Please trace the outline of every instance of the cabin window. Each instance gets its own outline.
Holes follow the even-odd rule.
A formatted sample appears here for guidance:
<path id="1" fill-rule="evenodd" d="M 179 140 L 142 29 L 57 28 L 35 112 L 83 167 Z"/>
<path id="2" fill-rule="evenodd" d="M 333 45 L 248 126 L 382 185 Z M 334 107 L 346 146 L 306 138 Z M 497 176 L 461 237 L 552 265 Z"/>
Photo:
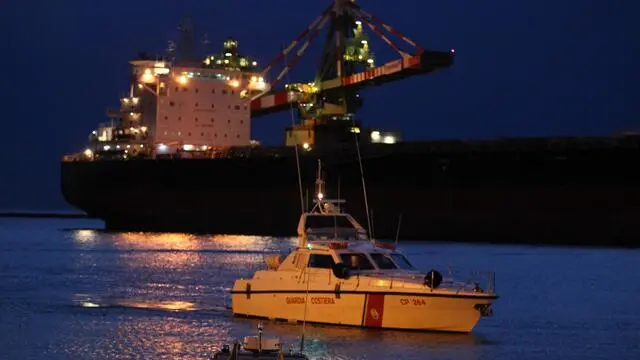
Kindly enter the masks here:
<path id="1" fill-rule="evenodd" d="M 340 255 L 342 262 L 346 265 L 352 270 L 373 270 L 375 269 L 365 254 L 361 253 L 346 253 Z"/>
<path id="2" fill-rule="evenodd" d="M 331 255 L 313 254 L 311 254 L 310 257 L 309 263 L 309 267 L 314 268 L 319 268 L 330 269 L 334 263 L 334 261 Z"/>
<path id="3" fill-rule="evenodd" d="M 404 255 L 397 253 L 392 253 L 391 256 L 394 261 L 401 269 L 410 270 L 414 269 L 414 266 L 408 261 Z"/>
<path id="4" fill-rule="evenodd" d="M 380 253 L 371 253 L 370 255 L 373 260 L 376 264 L 379 269 L 383 270 L 396 269 L 397 267 L 395 263 L 393 262 L 391 258 L 384 254 Z"/>

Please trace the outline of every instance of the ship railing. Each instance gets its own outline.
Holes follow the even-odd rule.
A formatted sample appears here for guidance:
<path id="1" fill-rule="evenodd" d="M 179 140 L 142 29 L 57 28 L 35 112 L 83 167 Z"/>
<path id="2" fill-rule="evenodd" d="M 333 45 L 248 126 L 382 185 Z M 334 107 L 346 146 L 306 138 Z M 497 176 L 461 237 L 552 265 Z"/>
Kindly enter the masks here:
<path id="1" fill-rule="evenodd" d="M 442 282 L 436 287 L 439 289 L 448 289 L 457 293 L 464 292 L 487 293 L 492 294 L 496 292 L 495 281 L 495 271 L 471 271 L 461 277 L 458 272 L 450 268 L 446 272 L 442 273 Z M 416 286 L 415 282 L 407 282 L 407 273 L 399 274 L 389 274 L 384 272 L 366 271 L 359 274 L 360 276 L 367 277 L 367 275 L 376 276 L 376 279 L 369 279 L 371 287 L 379 287 L 392 289 L 403 288 L 415 290 Z M 411 271 L 412 279 L 420 279 L 425 281 L 425 287 L 427 283 L 425 278 L 431 275 L 435 276 L 428 272 L 418 271 Z M 384 276 L 384 280 L 379 278 L 380 274 Z"/>
<path id="2" fill-rule="evenodd" d="M 495 280 L 495 271 L 470 271 L 464 279 L 463 281 L 454 282 L 458 291 L 458 292 L 464 290 L 471 288 L 473 290 L 477 292 L 492 293 L 496 293 Z M 450 279 L 460 278 L 458 277 L 454 277 L 450 275 Z"/>
<path id="3" fill-rule="evenodd" d="M 64 155 L 62 159 L 63 162 L 70 162 L 79 161 L 79 157 L 76 155 Z"/>

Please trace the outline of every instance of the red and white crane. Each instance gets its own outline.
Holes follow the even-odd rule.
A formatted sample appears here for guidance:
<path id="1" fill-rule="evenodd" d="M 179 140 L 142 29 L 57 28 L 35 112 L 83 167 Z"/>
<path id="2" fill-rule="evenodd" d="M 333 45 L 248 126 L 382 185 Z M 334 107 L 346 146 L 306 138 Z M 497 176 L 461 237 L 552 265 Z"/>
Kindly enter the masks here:
<path id="1" fill-rule="evenodd" d="M 291 105 L 299 106 L 303 103 L 314 103 L 318 109 L 324 106 L 321 102 L 334 104 L 342 108 L 345 113 L 353 113 L 358 106 L 355 95 L 358 89 L 367 86 L 374 86 L 419 74 L 425 74 L 453 65 L 454 51 L 438 51 L 426 50 L 391 26 L 363 9 L 351 0 L 332 0 L 331 5 L 326 9 L 264 68 L 262 75 L 265 80 L 278 63 L 286 59 L 290 59 L 281 70 L 270 82 L 270 91 L 253 96 L 251 103 L 252 118 L 281 110 L 290 109 Z M 302 91 L 293 91 L 288 87 L 276 89 L 320 32 L 327 26 L 329 27 L 324 49 L 323 60 L 312 87 L 312 94 L 306 94 Z M 372 59 L 353 55 L 354 51 L 362 53 L 362 49 L 353 49 L 359 44 L 353 44 L 364 24 L 398 54 L 400 58 L 375 67 Z M 390 36 L 398 38 L 411 49 L 405 52 Z M 368 45 L 366 40 L 360 40 L 365 49 Z"/>

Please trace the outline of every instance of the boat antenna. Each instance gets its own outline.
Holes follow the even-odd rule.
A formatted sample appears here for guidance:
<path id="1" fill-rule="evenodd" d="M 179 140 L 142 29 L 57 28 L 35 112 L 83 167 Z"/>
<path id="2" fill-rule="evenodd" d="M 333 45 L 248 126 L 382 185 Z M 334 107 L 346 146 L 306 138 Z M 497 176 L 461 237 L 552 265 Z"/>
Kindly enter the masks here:
<path id="1" fill-rule="evenodd" d="M 337 212 L 334 212 L 334 217 L 333 215 L 334 223 L 334 239 L 338 237 L 337 222 Z M 340 176 L 338 176 L 337 195 L 338 195 L 337 198 L 338 200 L 342 199 L 340 197 Z"/>
<path id="2" fill-rule="evenodd" d="M 299 151 L 299 147 L 296 143 L 296 147 L 294 145 L 297 170 L 299 190 L 300 199 L 301 207 L 301 213 L 305 213 L 305 204 L 303 191 L 301 171 Z M 303 323 L 302 330 L 300 348 L 301 354 L 304 350 L 304 340 L 306 320 L 307 310 L 307 306 L 309 299 L 309 278 L 308 267 L 305 267 L 304 270 L 307 276 L 306 283 L 306 291 L 304 307 Z M 293 101 L 290 104 L 290 111 L 292 127 L 296 125 L 295 116 Z M 287 64 L 288 63 L 287 59 L 286 52 L 283 51 L 284 55 L 284 63 Z M 288 71 L 286 77 L 287 83 L 290 83 L 290 76 Z M 304 241 L 306 244 L 306 237 Z"/>
<path id="3" fill-rule="evenodd" d="M 295 152 L 295 156 L 297 169 L 298 183 L 300 199 L 301 208 L 301 213 L 304 213 L 306 211 L 303 191 L 301 169 L 299 151 L 299 147 L 297 144 L 294 146 Z M 295 118 L 294 103 L 290 101 L 290 108 L 291 122 L 293 128 L 296 124 Z M 283 59 L 285 64 L 288 64 L 287 57 L 287 52 L 283 51 L 284 56 Z M 290 75 L 287 71 L 286 78 L 287 83 L 291 83 L 290 80 Z"/>
<path id="4" fill-rule="evenodd" d="M 402 213 L 399 214 L 397 230 L 396 232 L 395 243 L 396 246 L 398 244 L 399 238 L 400 229 L 402 218 Z"/>
<path id="5" fill-rule="evenodd" d="M 300 346 L 300 353 L 304 353 L 304 345 L 305 331 L 306 325 L 307 307 L 309 299 L 309 284 L 310 276 L 308 269 L 308 265 L 304 268 L 303 272 L 304 270 L 306 277 L 306 289 L 305 293 L 304 312 L 303 317 L 302 330 Z"/>
<path id="6" fill-rule="evenodd" d="M 373 232 L 367 197 L 366 187 L 364 175 L 361 155 L 359 146 L 359 142 L 358 135 L 354 132 L 355 141 L 360 170 L 361 174 L 361 178 L 366 212 L 367 216 L 367 220 L 369 232 L 371 235 L 371 241 L 373 241 Z"/>

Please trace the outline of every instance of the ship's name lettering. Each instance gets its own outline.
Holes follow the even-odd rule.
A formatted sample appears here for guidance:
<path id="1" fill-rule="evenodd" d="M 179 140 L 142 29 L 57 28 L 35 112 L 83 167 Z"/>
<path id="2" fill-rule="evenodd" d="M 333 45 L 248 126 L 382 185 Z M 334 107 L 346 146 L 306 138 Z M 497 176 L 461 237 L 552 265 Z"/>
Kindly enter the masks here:
<path id="1" fill-rule="evenodd" d="M 426 301 L 424 299 L 416 298 L 401 298 L 400 300 L 400 304 L 404 306 L 407 305 L 420 306 L 424 306 L 426 305 Z"/>
<path id="2" fill-rule="evenodd" d="M 286 304 L 304 304 L 305 302 L 305 298 L 303 297 L 287 297 L 285 298 Z"/>
<path id="3" fill-rule="evenodd" d="M 331 297 L 312 297 L 311 299 L 311 303 L 314 304 L 335 304 L 335 300 Z"/>
<path id="4" fill-rule="evenodd" d="M 312 304 L 335 304 L 335 299 L 331 297 L 311 297 L 310 302 Z M 286 304 L 304 304 L 305 302 L 305 297 L 295 296 L 293 297 L 286 297 L 285 300 Z"/>

